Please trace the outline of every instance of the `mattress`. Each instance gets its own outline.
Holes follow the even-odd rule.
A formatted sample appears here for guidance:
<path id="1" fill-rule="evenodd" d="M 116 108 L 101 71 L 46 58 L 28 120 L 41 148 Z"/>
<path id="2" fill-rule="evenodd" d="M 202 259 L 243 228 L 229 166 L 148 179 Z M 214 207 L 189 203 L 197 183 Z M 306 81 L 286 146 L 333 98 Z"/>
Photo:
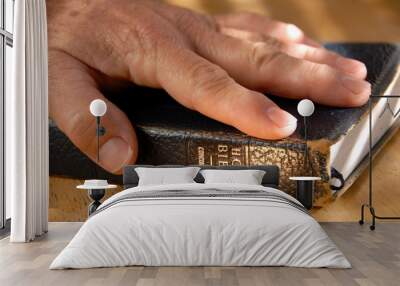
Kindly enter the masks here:
<path id="1" fill-rule="evenodd" d="M 321 227 L 308 213 L 301 203 L 278 189 L 254 185 L 230 184 L 204 184 L 192 183 L 185 184 L 142 186 L 127 189 L 107 199 L 99 208 L 82 226 L 75 236 L 50 265 L 50 269 L 109 267 L 141 265 L 148 266 L 276 266 L 311 267 L 350 268 L 349 262 Z"/>

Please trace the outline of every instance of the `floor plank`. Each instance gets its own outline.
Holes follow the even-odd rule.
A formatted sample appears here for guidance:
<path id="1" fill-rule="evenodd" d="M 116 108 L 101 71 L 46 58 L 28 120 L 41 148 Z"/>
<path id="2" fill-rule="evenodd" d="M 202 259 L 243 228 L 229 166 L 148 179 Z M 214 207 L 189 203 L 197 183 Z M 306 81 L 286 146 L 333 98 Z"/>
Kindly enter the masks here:
<path id="1" fill-rule="evenodd" d="M 400 223 L 379 223 L 375 232 L 370 231 L 367 226 L 360 226 L 355 223 L 325 223 L 321 224 L 330 237 L 344 253 L 352 264 L 353 269 L 314 269 L 279 267 L 135 267 L 106 268 L 78 270 L 48 270 L 50 263 L 80 228 L 81 223 L 49 223 L 49 233 L 29 244 L 10 244 L 7 238 L 0 241 L 0 285 L 5 286 L 30 285 L 28 286 L 43 285 L 106 285 L 167 286 L 194 285 L 192 286 L 223 285 L 231 286 L 296 285 L 398 285 L 398 273 L 400 273 Z"/>

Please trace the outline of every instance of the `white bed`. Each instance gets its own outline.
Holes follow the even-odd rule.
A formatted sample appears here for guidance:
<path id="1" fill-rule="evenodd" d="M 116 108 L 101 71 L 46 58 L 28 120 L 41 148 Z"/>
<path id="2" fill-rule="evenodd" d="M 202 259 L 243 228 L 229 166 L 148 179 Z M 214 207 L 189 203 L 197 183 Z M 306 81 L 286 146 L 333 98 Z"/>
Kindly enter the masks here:
<path id="1" fill-rule="evenodd" d="M 294 198 L 274 188 L 253 185 L 233 184 L 205 184 L 191 183 L 150 186 L 140 186 L 128 189 L 113 196 L 103 203 L 95 214 L 87 220 L 73 239 L 51 264 L 50 269 L 108 267 L 135 265 L 156 266 L 277 266 L 351 268 L 348 261 L 315 220 L 302 209 Z M 178 195 L 187 191 L 205 194 L 219 192 L 235 192 L 242 195 L 216 196 L 202 196 Z M 135 197 L 131 199 L 122 199 L 140 194 L 146 196 L 146 192 L 161 193 L 176 190 L 175 196 L 147 197 Z M 253 196 L 251 191 L 261 191 L 268 195 L 269 199 Z"/>

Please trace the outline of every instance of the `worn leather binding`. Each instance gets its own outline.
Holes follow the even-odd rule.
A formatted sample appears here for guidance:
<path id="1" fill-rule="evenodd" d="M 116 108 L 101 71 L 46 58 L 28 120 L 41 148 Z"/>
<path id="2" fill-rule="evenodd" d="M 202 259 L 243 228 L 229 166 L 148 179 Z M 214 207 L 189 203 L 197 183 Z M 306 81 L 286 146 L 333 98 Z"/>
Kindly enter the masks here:
<path id="1" fill-rule="evenodd" d="M 138 164 L 160 165 L 165 164 L 186 165 L 277 165 L 280 169 L 280 188 L 288 193 L 295 194 L 295 184 L 289 180 L 289 176 L 305 175 L 304 162 L 304 154 L 305 146 L 302 134 L 304 126 L 296 110 L 297 102 L 269 95 L 276 103 L 299 119 L 298 129 L 290 138 L 275 141 L 258 139 L 247 136 L 233 128 L 208 118 L 194 111 L 185 108 L 177 103 L 163 91 L 136 86 L 117 93 L 103 90 L 107 97 L 117 105 L 128 115 L 137 132 L 139 143 L 139 153 Z M 367 105 L 357 108 L 336 108 L 318 105 L 315 112 L 308 122 L 310 157 L 313 175 L 323 177 L 316 187 L 316 198 L 327 198 L 331 194 L 329 183 L 331 173 L 329 167 L 329 147 L 342 137 L 367 111 Z M 347 43 L 326 44 L 326 47 L 348 57 L 360 60 L 367 65 L 369 82 L 373 83 L 373 94 L 382 94 L 392 79 L 399 61 L 399 49 L 398 45 L 381 43 L 369 44 Z M 50 174 L 78 178 L 104 177 L 115 183 L 122 183 L 122 177 L 109 174 L 100 168 L 78 150 L 55 125 L 50 124 Z"/>

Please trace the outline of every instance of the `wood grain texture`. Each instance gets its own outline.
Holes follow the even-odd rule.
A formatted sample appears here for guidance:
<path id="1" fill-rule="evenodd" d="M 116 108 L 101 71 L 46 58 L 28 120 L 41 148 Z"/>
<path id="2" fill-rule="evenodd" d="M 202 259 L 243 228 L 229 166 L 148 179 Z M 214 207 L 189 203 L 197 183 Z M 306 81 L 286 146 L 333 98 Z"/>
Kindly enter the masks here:
<path id="1" fill-rule="evenodd" d="M 377 0 L 306 0 L 302 1 L 294 0 L 169 0 L 168 2 L 204 12 L 217 13 L 223 13 L 243 10 L 257 12 L 278 20 L 294 23 L 300 27 L 309 35 L 321 41 L 379 41 L 400 42 L 400 1 L 396 0 L 381 1 Z M 400 159 L 400 134 L 396 134 L 374 161 L 374 183 L 375 205 L 379 215 L 400 215 L 400 191 L 397 187 L 400 183 Z M 81 181 L 58 178 L 50 178 L 50 198 L 49 221 L 84 221 L 87 215 L 86 208 L 89 202 L 86 192 L 75 190 L 75 186 L 81 183 Z M 361 204 L 367 201 L 367 175 L 365 171 L 353 186 L 341 197 L 324 205 L 324 208 L 313 210 L 314 217 L 321 221 L 357 221 L 359 217 L 359 209 Z"/>
<path id="2" fill-rule="evenodd" d="M 85 221 L 88 215 L 87 210 L 88 205 L 92 202 L 88 195 L 87 190 L 76 189 L 76 186 L 83 184 L 83 180 L 67 179 L 55 177 L 50 177 L 49 198 L 49 221 L 70 221 L 74 222 Z M 117 187 L 119 188 L 106 190 L 106 193 L 102 201 L 114 194 L 121 191 L 123 187 Z"/>
<path id="3" fill-rule="evenodd" d="M 148 286 L 211 285 L 243 286 L 284 285 L 347 285 L 381 285 L 390 286 L 398 285 L 398 273 L 400 273 L 400 223 L 383 223 L 378 225 L 375 232 L 370 232 L 367 226 L 360 226 L 354 223 L 323 223 L 322 226 L 352 264 L 353 269 L 317 269 L 278 267 L 138 267 L 108 268 L 77 270 L 48 270 L 49 265 L 70 240 L 80 227 L 82 223 L 49 223 L 49 233 L 29 244 L 10 244 L 8 238 L 0 241 L 0 286 L 12 286 L 27 285 L 32 286 L 61 285 L 125 285 Z"/>
<path id="4" fill-rule="evenodd" d="M 400 35 L 399 31 L 400 23 L 400 1 L 396 0 L 307 0 L 300 1 L 298 0 L 220 0 L 216 1 L 212 0 L 168 0 L 167 2 L 183 6 L 203 12 L 212 13 L 223 13 L 239 11 L 250 11 L 263 14 L 271 18 L 282 21 L 293 23 L 299 26 L 310 36 L 321 41 L 333 41 L 338 42 L 342 41 L 365 42 L 385 41 L 392 42 L 400 42 Z"/>

